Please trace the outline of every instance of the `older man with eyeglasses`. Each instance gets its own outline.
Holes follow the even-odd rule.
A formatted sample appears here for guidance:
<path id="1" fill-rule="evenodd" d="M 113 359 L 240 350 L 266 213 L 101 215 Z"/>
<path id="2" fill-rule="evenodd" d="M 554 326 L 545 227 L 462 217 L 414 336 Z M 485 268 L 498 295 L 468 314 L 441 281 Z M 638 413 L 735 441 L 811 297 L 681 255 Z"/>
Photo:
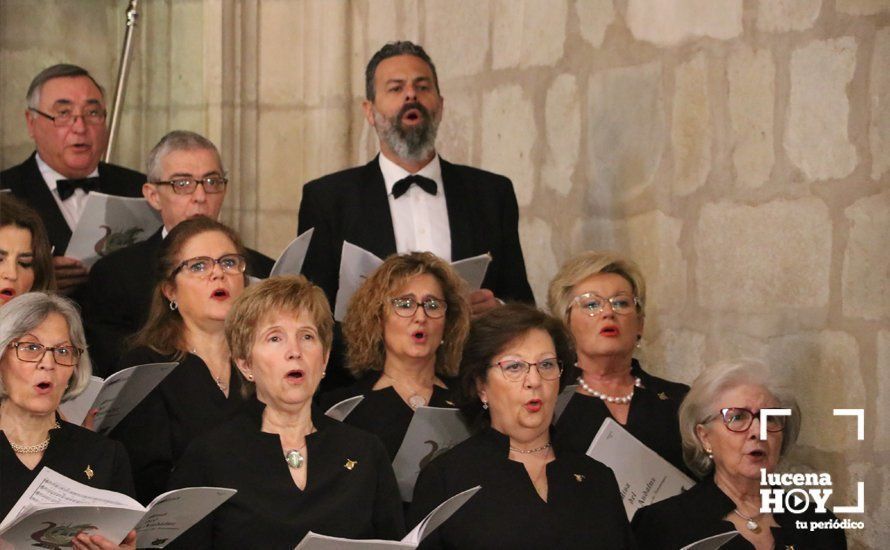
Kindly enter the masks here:
<path id="1" fill-rule="evenodd" d="M 84 306 L 85 323 L 95 370 L 102 375 L 110 374 L 118 365 L 125 339 L 136 332 L 145 322 L 157 276 L 155 260 L 162 242 L 171 229 L 184 220 L 199 216 L 218 219 L 228 184 L 218 150 L 210 140 L 194 132 L 176 130 L 166 134 L 149 153 L 147 161 L 147 182 L 142 187 L 143 194 L 151 206 L 159 211 L 163 224 L 161 229 L 145 241 L 125 248 L 99 260 L 91 269 Z M 267 277 L 274 262 L 269 258 L 248 248 L 247 273 L 257 277 Z"/>
<path id="2" fill-rule="evenodd" d="M 36 149 L 27 160 L 0 173 L 0 188 L 8 190 L 38 212 L 45 226 L 54 251 L 54 263 L 57 285 L 61 291 L 70 294 L 87 280 L 88 270 L 80 261 L 63 256 L 85 207 L 88 193 L 94 191 L 120 196 L 139 197 L 146 177 L 139 172 L 100 161 L 106 150 L 108 138 L 104 91 L 87 70 L 71 64 L 57 64 L 42 70 L 32 81 L 26 94 L 27 104 L 25 119 L 29 134 L 35 143 Z"/>

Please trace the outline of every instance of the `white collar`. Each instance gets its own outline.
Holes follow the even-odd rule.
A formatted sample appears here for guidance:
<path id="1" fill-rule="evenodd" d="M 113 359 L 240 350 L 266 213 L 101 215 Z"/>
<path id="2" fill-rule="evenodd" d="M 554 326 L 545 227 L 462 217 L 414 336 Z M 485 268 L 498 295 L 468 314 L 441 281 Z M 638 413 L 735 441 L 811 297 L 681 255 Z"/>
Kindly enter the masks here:
<path id="1" fill-rule="evenodd" d="M 40 172 L 50 191 L 55 191 L 57 188 L 57 180 L 63 180 L 70 179 L 58 172 L 47 164 L 41 157 L 39 153 L 36 153 L 36 161 Z M 98 166 L 86 177 L 96 177 L 99 175 Z"/>
<path id="2" fill-rule="evenodd" d="M 380 169 L 381 169 L 388 194 L 392 194 L 395 183 L 404 178 L 412 174 L 380 153 L 378 156 Z M 441 173 L 441 165 L 437 152 L 432 159 L 420 170 L 414 174 L 429 178 L 436 182 L 441 186 L 443 183 Z"/>

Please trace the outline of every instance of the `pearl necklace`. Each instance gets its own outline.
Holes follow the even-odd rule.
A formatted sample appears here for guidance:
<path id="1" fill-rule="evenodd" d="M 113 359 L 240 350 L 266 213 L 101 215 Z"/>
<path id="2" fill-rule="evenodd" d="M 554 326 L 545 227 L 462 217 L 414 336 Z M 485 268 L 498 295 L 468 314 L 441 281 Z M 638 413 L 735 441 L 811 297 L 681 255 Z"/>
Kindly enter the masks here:
<path id="1" fill-rule="evenodd" d="M 584 380 L 582 376 L 578 376 L 577 380 L 582 389 L 586 392 L 604 401 L 611 403 L 624 404 L 629 404 L 633 396 L 636 388 L 642 387 L 641 379 L 638 377 L 634 377 L 634 385 L 629 394 L 625 396 L 610 396 L 591 388 Z"/>
<path id="2" fill-rule="evenodd" d="M 511 446 L 509 447 L 510 451 L 522 454 L 533 454 L 550 448 L 552 443 L 548 443 L 542 446 L 533 449 L 527 450 L 519 449 Z"/>
<path id="3" fill-rule="evenodd" d="M 20 445 L 15 443 L 10 440 L 9 443 L 14 452 L 18 454 L 36 454 L 45 451 L 50 443 L 51 436 L 48 432 L 46 439 L 38 444 L 30 445 Z M 51 429 L 56 429 L 61 428 L 57 421 Z"/>
<path id="4" fill-rule="evenodd" d="M 754 518 L 758 516 L 748 517 L 744 515 L 736 509 L 734 509 L 733 512 L 740 517 L 746 521 L 746 527 L 753 532 L 757 533 L 760 529 L 759 525 Z"/>

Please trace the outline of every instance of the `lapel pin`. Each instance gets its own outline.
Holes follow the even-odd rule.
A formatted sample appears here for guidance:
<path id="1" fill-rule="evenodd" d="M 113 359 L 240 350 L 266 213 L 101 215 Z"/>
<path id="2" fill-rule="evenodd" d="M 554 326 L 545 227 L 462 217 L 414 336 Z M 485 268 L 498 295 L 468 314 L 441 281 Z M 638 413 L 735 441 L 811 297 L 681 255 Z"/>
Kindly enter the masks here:
<path id="1" fill-rule="evenodd" d="M 346 464 L 345 462 L 344 467 L 348 470 L 353 470 L 356 465 L 359 462 L 351 459 L 347 459 Z"/>
<path id="2" fill-rule="evenodd" d="M 581 474 L 577 474 L 577 472 L 574 476 L 577 482 L 581 483 L 582 482 L 585 480 L 585 476 Z"/>
<path id="3" fill-rule="evenodd" d="M 667 400 L 670 398 L 663 392 L 659 392 L 658 395 L 659 399 L 662 400 Z"/>
<path id="4" fill-rule="evenodd" d="M 94 476 L 94 472 L 89 464 L 87 466 L 84 471 L 85 474 L 87 478 L 91 480 Z"/>

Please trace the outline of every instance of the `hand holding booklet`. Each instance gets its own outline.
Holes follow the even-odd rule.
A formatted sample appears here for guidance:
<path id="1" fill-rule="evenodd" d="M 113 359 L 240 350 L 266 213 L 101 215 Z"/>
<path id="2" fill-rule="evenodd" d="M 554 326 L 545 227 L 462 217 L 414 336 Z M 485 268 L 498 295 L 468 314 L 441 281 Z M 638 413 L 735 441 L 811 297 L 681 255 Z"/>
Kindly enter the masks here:
<path id="1" fill-rule="evenodd" d="M 162 494 L 145 507 L 126 495 L 85 485 L 70 479 L 48 468 L 44 467 L 12 508 L 0 525 L 0 540 L 14 548 L 32 548 L 41 542 L 46 547 L 69 547 L 71 540 L 80 532 L 103 536 L 113 542 L 121 542 L 132 529 L 137 530 L 137 543 L 139 548 L 162 548 L 236 493 L 234 489 L 207 487 L 186 488 Z"/>
<path id="2" fill-rule="evenodd" d="M 355 540 L 321 535 L 310 531 L 294 550 L 338 550 L 342 549 L 371 550 L 410 549 L 416 548 L 428 535 L 448 519 L 472 497 L 480 490 L 482 486 L 476 486 L 453 496 L 438 506 L 431 512 L 409 533 L 400 541 L 372 540 Z"/>
<path id="3" fill-rule="evenodd" d="M 615 474 L 628 518 L 632 518 L 637 509 L 675 495 L 692 487 L 695 482 L 651 449 L 634 437 L 611 418 L 607 418 L 601 426 L 588 449 L 586 454 L 611 468 Z"/>
<path id="4" fill-rule="evenodd" d="M 82 423 L 89 411 L 94 408 L 100 409 L 94 420 L 93 428 L 97 433 L 107 434 L 173 370 L 180 363 L 172 362 L 139 365 L 122 370 L 110 376 L 105 380 L 94 376 L 85 390 L 74 399 L 61 404 L 59 409 L 67 421 L 78 425 Z"/>

